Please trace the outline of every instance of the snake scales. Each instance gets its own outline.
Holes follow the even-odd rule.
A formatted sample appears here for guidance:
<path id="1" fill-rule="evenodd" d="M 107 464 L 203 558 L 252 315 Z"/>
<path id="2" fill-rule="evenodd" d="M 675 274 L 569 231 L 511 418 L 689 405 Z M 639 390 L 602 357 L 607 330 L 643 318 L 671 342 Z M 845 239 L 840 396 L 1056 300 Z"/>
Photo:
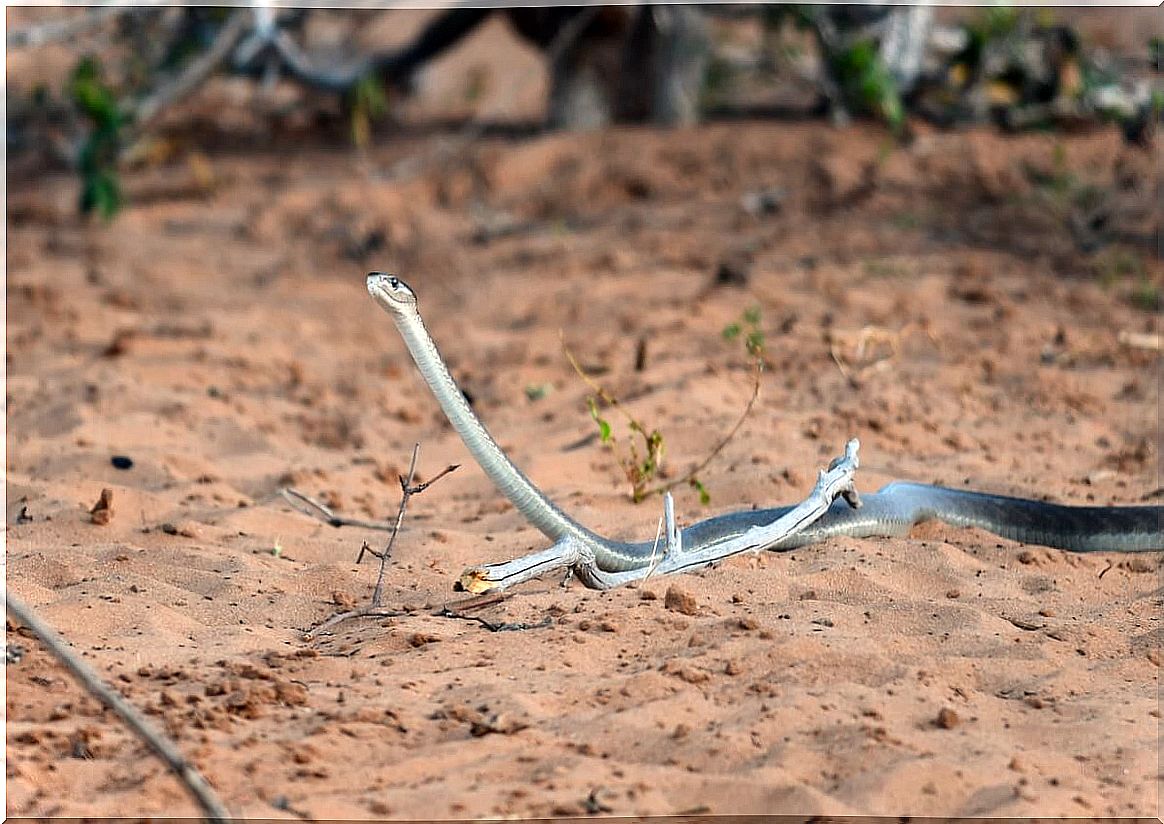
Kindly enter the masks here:
<path id="1" fill-rule="evenodd" d="M 548 499 L 509 459 L 471 409 L 446 366 L 421 317 L 414 291 L 396 276 L 375 272 L 367 275 L 367 291 L 391 315 L 424 380 L 474 458 L 498 488 L 531 524 L 556 543 L 548 549 L 515 561 L 469 569 L 461 578 L 462 586 L 475 592 L 504 587 L 563 566 L 576 568 L 585 584 L 598 587 L 614 586 L 656 571 L 667 574 L 702 567 L 742 550 L 789 549 L 834 537 L 898 537 L 923 520 L 936 519 L 955 526 L 977 527 L 1013 540 L 1077 552 L 1108 551 L 1134 552 L 1164 550 L 1164 506 L 1071 506 L 900 481 L 889 484 L 876 493 L 863 495 L 857 508 L 850 475 L 856 464 L 856 442 L 850 442 L 848 480 L 837 480 L 810 516 L 794 506 L 720 514 L 676 531 L 669 538 L 667 555 L 660 564 L 658 541 L 624 542 L 610 540 L 581 525 Z M 765 529 L 782 519 L 784 528 L 774 533 Z"/>

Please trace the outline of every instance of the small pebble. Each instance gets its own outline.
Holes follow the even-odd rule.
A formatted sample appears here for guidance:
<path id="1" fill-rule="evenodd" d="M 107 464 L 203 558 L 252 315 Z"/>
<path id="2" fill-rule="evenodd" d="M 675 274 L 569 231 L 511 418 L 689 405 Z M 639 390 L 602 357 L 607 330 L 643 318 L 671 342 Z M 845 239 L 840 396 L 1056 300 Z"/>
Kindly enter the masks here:
<path id="1" fill-rule="evenodd" d="M 678 612 L 685 615 L 693 616 L 698 613 L 698 604 L 694 596 L 688 592 L 676 586 L 670 586 L 667 590 L 664 599 L 665 607 L 669 610 Z"/>
<path id="2" fill-rule="evenodd" d="M 107 525 L 112 519 L 113 514 L 112 503 L 112 490 L 108 488 L 102 488 L 99 499 L 90 510 L 91 519 L 92 523 L 99 525 Z"/>
<path id="3" fill-rule="evenodd" d="M 120 470 L 127 470 L 132 468 L 134 464 L 133 460 L 130 457 L 122 455 L 115 455 L 111 457 L 111 462 L 114 467 Z"/>
<path id="4" fill-rule="evenodd" d="M 951 729 L 957 726 L 960 722 L 958 715 L 953 709 L 944 706 L 939 712 L 935 720 L 937 726 L 944 729 Z"/>

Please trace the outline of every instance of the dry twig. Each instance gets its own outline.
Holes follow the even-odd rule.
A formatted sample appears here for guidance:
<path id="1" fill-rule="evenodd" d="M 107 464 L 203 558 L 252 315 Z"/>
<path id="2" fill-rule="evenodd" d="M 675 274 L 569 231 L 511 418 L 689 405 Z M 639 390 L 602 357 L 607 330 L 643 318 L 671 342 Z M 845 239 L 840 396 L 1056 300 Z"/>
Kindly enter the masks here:
<path id="1" fill-rule="evenodd" d="M 195 90 L 225 61 L 246 30 L 247 12 L 238 9 L 216 35 L 208 50 L 190 63 L 181 74 L 134 105 L 131 112 L 135 128 L 142 129 L 165 109 Z"/>
<path id="2" fill-rule="evenodd" d="M 435 614 L 440 617 L 475 622 L 491 632 L 524 631 L 532 629 L 545 628 L 553 625 L 553 619 L 547 615 L 542 621 L 532 624 L 524 622 L 493 622 L 479 616 L 466 614 L 455 611 L 448 607 L 444 607 Z"/>
<path id="3" fill-rule="evenodd" d="M 379 552 L 374 551 L 364 543 L 357 558 L 357 564 L 361 561 L 365 551 L 380 559 L 377 579 L 369 605 L 335 615 L 304 634 L 304 639 L 311 639 L 321 632 L 349 619 L 366 616 L 391 617 L 405 613 L 382 609 L 383 586 L 388 560 L 403 521 L 409 499 L 427 489 L 439 480 L 457 469 L 460 465 L 450 465 L 428 481 L 413 485 L 420 444 L 415 443 L 407 476 L 399 476 L 402 494 L 395 521 L 389 526 L 376 522 L 355 521 L 338 517 L 327 507 L 314 499 L 293 490 L 284 490 L 285 496 L 290 500 L 298 499 L 308 503 L 326 516 L 325 521 L 335 527 L 351 524 L 376 529 L 391 529 L 391 534 L 384 549 Z"/>
<path id="4" fill-rule="evenodd" d="M 198 803 L 210 821 L 223 823 L 232 821 L 229 813 L 210 785 L 193 764 L 186 759 L 174 743 L 153 729 L 143 715 L 103 681 L 100 676 L 71 649 L 68 644 L 29 607 L 11 591 L 5 591 L 7 610 L 35 634 L 50 652 L 67 668 L 86 690 L 121 718 L 171 769 Z"/>

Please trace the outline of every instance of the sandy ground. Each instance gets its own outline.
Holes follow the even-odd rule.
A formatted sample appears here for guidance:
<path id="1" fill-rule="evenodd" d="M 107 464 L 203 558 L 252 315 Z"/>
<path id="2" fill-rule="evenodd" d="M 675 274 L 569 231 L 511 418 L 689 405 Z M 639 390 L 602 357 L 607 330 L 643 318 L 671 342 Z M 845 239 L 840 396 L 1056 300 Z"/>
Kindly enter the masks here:
<path id="1" fill-rule="evenodd" d="M 66 176 L 9 181 L 6 392 L 7 582 L 191 755 L 234 812 L 250 817 L 411 818 L 690 813 L 1149 816 L 1158 812 L 1159 556 L 1073 555 L 929 524 L 902 540 L 839 540 L 787 554 L 734 559 L 713 570 L 599 594 L 547 579 L 472 615 L 532 628 L 495 634 L 476 622 L 437 617 L 461 568 L 543 546 L 473 463 L 418 378 L 389 319 L 363 291 L 368 269 L 395 270 L 416 287 L 432 334 L 498 440 L 539 485 L 583 522 L 616 538 L 654 535 L 659 499 L 637 506 L 586 410 L 586 387 L 563 358 L 560 337 L 637 416 L 664 433 L 670 477 L 678 477 L 732 426 L 752 392 L 748 356 L 720 332 L 756 306 L 767 350 L 761 397 L 737 435 L 701 475 L 712 503 L 680 490 L 680 519 L 798 500 L 849 436 L 862 438 L 862 490 L 899 478 L 1077 503 L 1159 502 L 1159 352 L 1132 344 L 1159 338 L 1160 316 L 1146 307 L 1164 268 L 1136 238 L 1152 237 L 1155 159 L 1105 131 L 1069 137 L 927 132 L 902 149 L 873 126 L 837 132 L 820 123 L 742 122 L 671 133 L 624 129 L 596 135 L 490 139 L 445 156 L 438 135 L 384 141 L 365 155 L 314 144 L 185 152 L 126 176 L 132 207 L 110 225 L 86 225 L 74 215 L 76 184 Z M 7 670 L 8 815 L 190 815 L 196 810 L 173 777 L 11 620 L 6 642 L 25 651 Z M 386 601 L 399 615 L 350 621 L 308 642 L 302 632 L 370 595 L 376 564 L 353 562 L 362 543 L 382 546 L 384 533 L 326 526 L 293 510 L 275 494 L 288 483 L 354 517 L 392 518 L 413 442 L 423 480 L 453 462 L 464 466 L 412 501 L 387 574 Z M 1079 251 L 1069 193 L 1092 182 L 1121 208 L 1124 242 Z M 112 491 L 113 519 L 97 525 L 89 513 L 104 487 Z M 749 274 L 745 286 L 714 285 L 723 263 Z M 778 190 L 777 208 L 756 212 L 748 195 Z"/>

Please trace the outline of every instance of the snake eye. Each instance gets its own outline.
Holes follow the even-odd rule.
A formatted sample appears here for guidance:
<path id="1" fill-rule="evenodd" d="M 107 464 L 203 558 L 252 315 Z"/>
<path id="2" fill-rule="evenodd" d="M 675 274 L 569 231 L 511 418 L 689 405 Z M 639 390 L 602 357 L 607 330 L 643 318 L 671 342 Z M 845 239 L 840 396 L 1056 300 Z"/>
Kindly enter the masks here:
<path id="1" fill-rule="evenodd" d="M 395 276 L 390 276 L 388 280 L 390 284 L 393 289 L 398 289 L 400 285 L 399 279 Z"/>

